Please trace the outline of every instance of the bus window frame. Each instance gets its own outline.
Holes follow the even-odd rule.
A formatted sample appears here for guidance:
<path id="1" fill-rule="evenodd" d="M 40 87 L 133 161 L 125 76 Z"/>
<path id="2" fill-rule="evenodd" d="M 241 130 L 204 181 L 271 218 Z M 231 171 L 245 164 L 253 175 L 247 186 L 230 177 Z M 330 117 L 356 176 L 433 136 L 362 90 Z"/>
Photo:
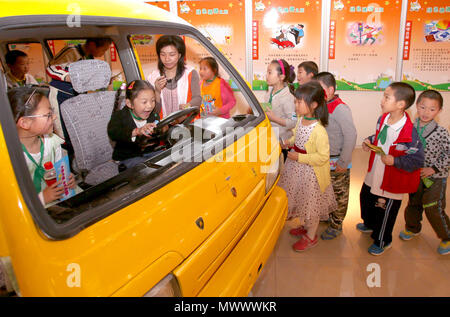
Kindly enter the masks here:
<path id="1" fill-rule="evenodd" d="M 196 40 L 217 58 L 219 62 L 235 81 L 255 115 L 243 125 L 244 129 L 255 127 L 265 120 L 264 113 L 248 85 L 231 64 L 199 31 L 188 25 L 167 22 L 125 18 L 93 16 L 82 16 L 83 26 L 88 29 L 86 38 L 100 36 L 116 37 L 119 41 L 115 41 L 118 50 L 125 76 L 129 80 L 140 79 L 140 69 L 131 46 L 128 41 L 128 35 L 145 33 L 158 34 L 188 35 Z M 137 197 L 131 197 L 123 204 L 115 204 L 112 208 L 107 204 L 95 208 L 89 213 L 80 214 L 66 223 L 58 224 L 50 217 L 41 203 L 35 191 L 22 151 L 17 133 L 10 133 L 16 129 L 10 107 L 6 107 L 4 115 L 0 115 L 0 122 L 17 183 L 25 204 L 22 208 L 27 208 L 40 231 L 48 238 L 52 240 L 63 240 L 75 236 L 85 228 L 94 224 L 151 193 L 144 193 Z M 58 28 L 58 32 L 67 32 L 65 39 L 70 38 L 72 33 L 74 38 L 80 38 L 80 34 L 84 30 L 74 30 L 66 26 L 67 15 L 38 15 L 25 18 L 20 17 L 12 17 L 0 18 L 0 42 L 11 42 L 8 37 L 19 37 L 14 34 L 22 34 L 21 38 L 27 39 L 30 35 L 43 40 L 48 38 L 45 33 L 49 33 L 49 28 Z M 199 164 L 184 163 L 174 168 L 155 191 L 180 177 Z M 7 105 L 8 104 L 6 83 L 0 80 L 0 103 Z M 120 35 L 111 36 L 100 32 L 102 27 L 117 27 L 121 29 Z M 127 51 L 121 52 L 122 46 L 126 40 L 128 44 Z M 224 137 L 224 139 L 233 138 L 237 136 L 233 133 Z M 238 136 L 238 138 L 243 137 L 246 133 Z M 43 31 L 45 36 L 40 36 Z"/>

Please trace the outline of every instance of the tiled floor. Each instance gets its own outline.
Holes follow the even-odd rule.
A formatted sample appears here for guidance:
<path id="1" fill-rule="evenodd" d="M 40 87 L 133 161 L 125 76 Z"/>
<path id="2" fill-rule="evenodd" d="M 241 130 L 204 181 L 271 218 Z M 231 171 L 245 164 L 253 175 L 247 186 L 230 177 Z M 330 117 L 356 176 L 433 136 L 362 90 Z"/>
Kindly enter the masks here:
<path id="1" fill-rule="evenodd" d="M 350 201 L 347 216 L 344 222 L 343 234 L 334 240 L 328 241 L 320 240 L 317 246 L 300 254 L 292 250 L 292 245 L 297 239 L 289 235 L 288 231 L 299 224 L 297 219 L 287 222 L 272 253 L 252 291 L 252 296 L 263 297 L 290 297 L 311 296 L 315 297 L 328 296 L 334 297 L 343 296 L 399 296 L 403 297 L 416 296 L 450 296 L 450 255 L 444 256 L 439 255 L 436 250 L 440 241 L 435 234 L 425 216 L 421 234 L 408 242 L 403 241 L 397 236 L 404 227 L 404 211 L 407 201 L 406 194 L 399 212 L 393 234 L 393 247 L 380 256 L 371 256 L 367 250 L 372 242 L 369 234 L 363 234 L 356 230 L 355 226 L 360 220 L 359 194 L 367 167 L 368 153 L 356 148 L 353 155 L 353 167 L 351 173 Z M 379 280 L 375 275 L 374 264 L 379 266 Z M 450 203 L 450 189 L 447 187 L 447 207 Z M 320 224 L 319 234 L 326 228 L 326 224 Z M 379 282 L 379 286 L 373 282 Z"/>

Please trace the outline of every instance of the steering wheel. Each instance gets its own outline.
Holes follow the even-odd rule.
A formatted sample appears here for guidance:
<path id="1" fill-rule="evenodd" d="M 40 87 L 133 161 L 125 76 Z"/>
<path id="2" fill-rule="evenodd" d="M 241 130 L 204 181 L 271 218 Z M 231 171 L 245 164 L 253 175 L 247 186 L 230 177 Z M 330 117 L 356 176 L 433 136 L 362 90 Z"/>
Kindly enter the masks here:
<path id="1" fill-rule="evenodd" d="M 156 125 L 155 129 L 155 133 L 159 135 L 161 134 L 163 128 L 170 125 L 174 125 L 172 124 L 179 119 L 184 117 L 184 116 L 188 117 L 180 124 L 186 125 L 190 123 L 199 113 L 200 111 L 199 107 L 188 107 L 190 108 L 183 109 L 172 113 L 168 116 L 164 118 Z"/>
<path id="2" fill-rule="evenodd" d="M 188 107 L 190 108 L 183 109 L 172 113 L 159 122 L 156 126 L 153 133 L 154 136 L 149 138 L 145 137 L 145 139 L 140 140 L 143 144 L 154 143 L 161 141 L 163 141 L 170 144 L 168 138 L 170 134 L 171 130 L 170 128 L 163 132 L 163 128 L 169 126 L 174 126 L 180 118 L 187 117 L 180 123 L 185 126 L 192 122 L 193 119 L 198 115 L 200 111 L 200 107 Z"/>

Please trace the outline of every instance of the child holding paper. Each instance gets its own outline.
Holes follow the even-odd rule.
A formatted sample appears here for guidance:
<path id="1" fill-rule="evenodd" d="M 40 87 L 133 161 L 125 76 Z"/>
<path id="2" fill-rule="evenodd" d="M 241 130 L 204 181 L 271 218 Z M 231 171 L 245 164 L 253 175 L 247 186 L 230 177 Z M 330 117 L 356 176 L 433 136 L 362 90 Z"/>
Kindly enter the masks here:
<path id="1" fill-rule="evenodd" d="M 33 183 L 36 190 L 43 205 L 46 205 L 63 197 L 65 191 L 60 180 L 48 188 L 44 180 L 44 163 L 51 162 L 54 164 L 62 158 L 62 153 L 61 144 L 65 142 L 55 134 L 52 134 L 53 130 L 53 123 L 56 118 L 49 101 L 46 96 L 36 89 L 22 87 L 12 89 L 7 93 L 12 110 L 25 158 L 29 171 L 33 179 Z M 71 189 L 75 189 L 76 183 L 73 174 L 71 174 L 67 186 Z"/>
<path id="2" fill-rule="evenodd" d="M 385 89 L 381 104 L 383 114 L 378 120 L 375 134 L 364 140 L 362 149 L 369 151 L 368 143 L 380 147 L 386 155 L 376 154 L 373 150 L 370 155 L 368 172 L 365 178 L 360 194 L 361 216 L 364 223 L 358 223 L 356 227 L 359 231 L 367 233 L 371 232 L 374 243 L 369 247 L 368 252 L 373 255 L 381 255 L 392 246 L 392 232 L 404 193 L 416 193 L 420 180 L 420 169 L 423 165 L 424 159 L 424 152 L 417 132 L 406 111 L 415 101 L 415 92 L 413 87 L 408 84 L 400 82 L 394 82 Z"/>

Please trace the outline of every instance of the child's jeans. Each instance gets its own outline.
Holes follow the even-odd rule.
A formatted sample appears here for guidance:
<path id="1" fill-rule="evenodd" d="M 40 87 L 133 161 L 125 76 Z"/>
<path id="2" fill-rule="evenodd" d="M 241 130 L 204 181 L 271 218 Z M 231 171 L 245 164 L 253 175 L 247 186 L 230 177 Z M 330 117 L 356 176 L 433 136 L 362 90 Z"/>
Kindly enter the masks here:
<path id="1" fill-rule="evenodd" d="M 375 195 L 370 192 L 370 187 L 365 184 L 363 184 L 360 194 L 361 218 L 363 219 L 365 226 L 373 230 L 371 237 L 374 240 L 374 244 L 382 248 L 388 245 L 392 242 L 392 233 L 398 212 L 400 208 L 402 200 L 397 200 Z"/>
<path id="2" fill-rule="evenodd" d="M 131 168 L 140 163 L 144 162 L 157 155 L 164 151 L 163 150 L 159 150 L 161 151 L 150 152 L 143 155 L 144 156 L 135 157 L 121 161 L 120 164 L 124 164 L 125 165 L 127 169 Z"/>

